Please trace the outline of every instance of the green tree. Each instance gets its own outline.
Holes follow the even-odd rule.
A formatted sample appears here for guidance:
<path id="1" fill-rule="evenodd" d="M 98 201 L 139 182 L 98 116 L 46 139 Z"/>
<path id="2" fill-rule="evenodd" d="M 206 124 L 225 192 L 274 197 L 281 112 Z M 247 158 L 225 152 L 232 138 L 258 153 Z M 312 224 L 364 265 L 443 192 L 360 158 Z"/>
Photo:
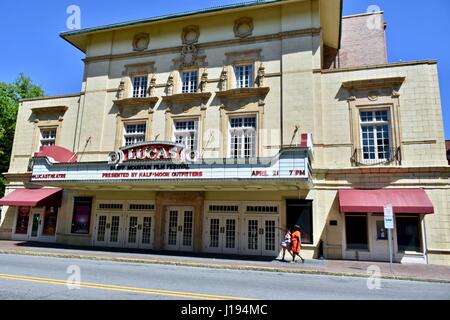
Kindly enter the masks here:
<path id="1" fill-rule="evenodd" d="M 23 99 L 38 97 L 45 95 L 44 91 L 38 86 L 34 84 L 31 79 L 23 74 L 20 74 L 18 78 L 12 83 L 8 84 L 9 83 L 0 82 L 0 174 L 8 171 L 9 167 L 10 159 L 14 137 L 16 121 L 20 100 Z M 4 193 L 5 179 L 0 175 L 0 196 L 3 196 Z"/>

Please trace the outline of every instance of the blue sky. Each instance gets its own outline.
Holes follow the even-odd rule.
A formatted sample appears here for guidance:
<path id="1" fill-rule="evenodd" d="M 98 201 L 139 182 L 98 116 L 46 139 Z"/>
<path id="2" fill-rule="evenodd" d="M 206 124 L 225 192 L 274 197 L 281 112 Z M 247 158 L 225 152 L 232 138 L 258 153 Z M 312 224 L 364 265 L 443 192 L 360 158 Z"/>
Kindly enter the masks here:
<path id="1" fill-rule="evenodd" d="M 30 1 L 2 1 L 0 12 L 0 38 L 2 42 L 0 53 L 0 81 L 10 82 L 14 80 L 20 72 L 24 72 L 43 88 L 48 95 L 75 93 L 80 91 L 83 70 L 82 53 L 58 37 L 59 33 L 66 30 L 66 10 L 69 5 L 76 4 L 81 8 L 81 20 L 83 28 L 207 7 L 242 2 L 242 0 L 194 0 L 190 1 L 180 0 L 134 0 L 130 1 L 108 0 L 57 0 L 46 0 Z M 344 15 L 364 13 L 370 5 L 376 5 L 384 11 L 388 27 L 387 31 L 389 62 L 431 59 L 438 59 L 446 136 L 450 140 L 450 43 L 448 35 L 450 31 L 450 0 L 430 0 L 426 2 L 417 0 L 344 0 Z"/>

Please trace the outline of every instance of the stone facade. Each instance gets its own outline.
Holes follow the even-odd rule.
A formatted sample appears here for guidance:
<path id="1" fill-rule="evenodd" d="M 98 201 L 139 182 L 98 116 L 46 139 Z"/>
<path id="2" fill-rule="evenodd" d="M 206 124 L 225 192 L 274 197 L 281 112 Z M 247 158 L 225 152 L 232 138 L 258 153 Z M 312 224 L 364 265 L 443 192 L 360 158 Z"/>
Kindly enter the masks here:
<path id="1" fill-rule="evenodd" d="M 345 215 L 339 212 L 338 189 L 424 188 L 434 205 L 435 214 L 421 217 L 423 257 L 430 263 L 450 264 L 449 169 L 447 163 L 436 61 L 423 61 L 387 64 L 384 19 L 380 30 L 367 29 L 367 19 L 382 17 L 380 13 L 344 18 L 342 24 L 342 44 L 340 50 L 327 43 L 328 31 L 322 24 L 318 1 L 292 1 L 258 5 L 206 15 L 188 16 L 179 19 L 133 25 L 119 29 L 88 32 L 85 39 L 69 38 L 86 52 L 84 77 L 81 94 L 22 101 L 20 106 L 10 169 L 6 176 L 9 181 L 7 192 L 32 185 L 27 170 L 30 158 L 39 148 L 39 136 L 42 128 L 56 128 L 56 144 L 76 153 L 80 163 L 106 161 L 108 154 L 122 146 L 124 127 L 130 123 L 146 123 L 145 141 L 172 141 L 174 137 L 174 121 L 194 119 L 198 122 L 198 149 L 204 158 L 226 158 L 230 156 L 229 121 L 234 116 L 255 116 L 257 123 L 256 157 L 274 157 L 283 147 L 297 144 L 301 133 L 312 133 L 314 143 L 313 178 L 311 187 L 282 183 L 265 184 L 227 181 L 211 184 L 174 183 L 145 185 L 70 183 L 51 183 L 46 186 L 64 187 L 63 204 L 59 211 L 56 241 L 63 243 L 92 245 L 99 226 L 92 220 L 89 235 L 74 235 L 71 231 L 74 197 L 94 197 L 93 220 L 101 213 L 96 204 L 102 202 L 127 203 L 131 201 L 149 201 L 155 204 L 155 249 L 163 249 L 165 239 L 165 212 L 169 206 L 188 206 L 194 209 L 194 251 L 204 251 L 210 212 L 205 203 L 238 203 L 240 222 L 245 221 L 249 203 L 266 203 L 279 209 L 278 226 L 287 225 L 286 199 L 313 200 L 312 241 L 303 245 L 305 258 L 317 257 L 322 249 L 326 258 L 384 260 L 370 250 L 356 254 L 345 249 Z M 357 166 L 355 158 L 362 147 L 359 111 L 367 108 L 374 110 L 389 110 L 392 145 L 398 152 L 395 163 Z M 242 64 L 252 65 L 255 87 L 246 89 L 237 88 L 235 66 Z M 183 93 L 182 71 L 196 69 L 203 89 L 190 93 Z M 0 228 L 0 237 L 10 239 L 13 233 L 17 209 L 9 207 Z M 133 79 L 138 76 L 148 76 L 148 92 L 143 98 L 133 98 Z M 145 45 L 135 42 L 145 34 Z M 396 260 L 401 261 L 405 254 L 397 253 Z M 264 82 L 257 80 L 258 71 Z M 246 229 L 241 226 L 242 237 Z"/>

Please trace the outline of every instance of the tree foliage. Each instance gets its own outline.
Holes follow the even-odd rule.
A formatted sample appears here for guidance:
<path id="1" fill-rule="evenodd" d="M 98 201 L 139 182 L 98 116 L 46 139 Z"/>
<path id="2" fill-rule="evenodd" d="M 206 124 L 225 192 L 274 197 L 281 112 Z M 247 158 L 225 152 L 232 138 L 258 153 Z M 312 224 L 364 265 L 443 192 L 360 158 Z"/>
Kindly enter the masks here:
<path id="1" fill-rule="evenodd" d="M 44 91 L 38 86 L 34 84 L 31 79 L 23 74 L 20 74 L 16 80 L 12 83 L 8 83 L 0 82 L 0 174 L 8 171 L 9 167 L 12 148 L 14 137 L 17 116 L 20 100 L 23 99 L 38 97 L 45 95 Z M 0 196 L 3 196 L 5 182 L 4 178 L 0 176 Z"/>

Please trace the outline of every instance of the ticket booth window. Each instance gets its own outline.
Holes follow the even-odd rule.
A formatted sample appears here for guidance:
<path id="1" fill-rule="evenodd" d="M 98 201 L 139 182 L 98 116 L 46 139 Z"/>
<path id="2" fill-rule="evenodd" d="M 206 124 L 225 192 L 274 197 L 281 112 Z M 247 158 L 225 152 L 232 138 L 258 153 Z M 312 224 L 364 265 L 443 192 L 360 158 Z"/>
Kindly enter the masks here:
<path id="1" fill-rule="evenodd" d="M 57 217 L 58 213 L 57 208 L 51 207 L 50 208 L 46 208 L 44 218 L 44 224 L 43 228 L 42 235 L 47 236 L 55 236 L 56 232 L 57 221 Z"/>
<path id="2" fill-rule="evenodd" d="M 29 207 L 18 207 L 18 211 L 17 218 L 15 233 L 18 234 L 26 235 L 28 233 L 28 229 L 30 214 L 31 208 Z"/>

